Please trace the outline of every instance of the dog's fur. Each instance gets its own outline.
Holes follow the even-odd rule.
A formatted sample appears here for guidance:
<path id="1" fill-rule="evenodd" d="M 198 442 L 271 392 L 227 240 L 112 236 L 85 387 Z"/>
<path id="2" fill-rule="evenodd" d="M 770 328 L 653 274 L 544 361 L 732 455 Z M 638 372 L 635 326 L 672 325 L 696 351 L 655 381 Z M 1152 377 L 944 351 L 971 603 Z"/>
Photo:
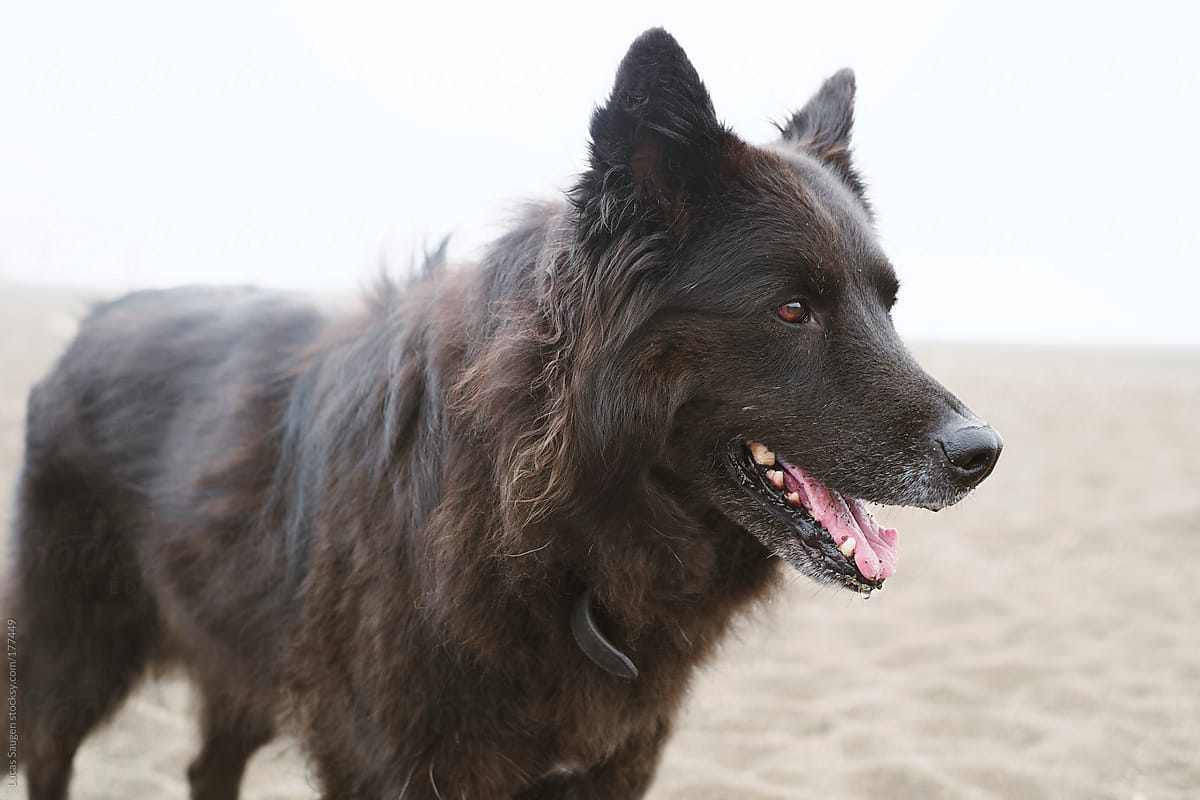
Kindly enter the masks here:
<path id="1" fill-rule="evenodd" d="M 769 441 L 841 491 L 879 502 L 943 506 L 966 492 L 929 455 L 928 434 L 949 413 L 969 413 L 910 359 L 889 322 L 898 284 L 875 239 L 862 185 L 850 162 L 853 76 L 837 73 L 768 147 L 748 146 L 718 122 L 703 84 L 673 38 L 657 29 L 639 37 L 621 64 L 611 98 L 592 118 L 590 166 L 564 202 L 532 208 L 477 266 L 453 270 L 437 263 L 407 286 L 384 285 L 354 316 L 326 315 L 292 297 L 252 290 L 140 292 L 95 309 L 58 365 L 30 396 L 10 608 L 21 630 L 21 747 L 32 800 L 63 798 L 76 748 L 153 665 L 183 664 L 203 696 L 203 750 L 189 770 L 194 798 L 234 798 L 247 757 L 283 727 L 298 731 L 326 798 L 635 798 L 644 794 L 695 667 L 710 655 L 735 615 L 775 585 L 780 563 L 751 532 L 780 524 L 730 479 L 721 455 L 735 436 Z M 575 645 L 568 620 L 573 599 L 590 589 L 601 625 L 642 671 L 632 682 L 602 671 Z M 770 310 L 800 295 L 813 307 L 810 325 L 785 325 Z"/>

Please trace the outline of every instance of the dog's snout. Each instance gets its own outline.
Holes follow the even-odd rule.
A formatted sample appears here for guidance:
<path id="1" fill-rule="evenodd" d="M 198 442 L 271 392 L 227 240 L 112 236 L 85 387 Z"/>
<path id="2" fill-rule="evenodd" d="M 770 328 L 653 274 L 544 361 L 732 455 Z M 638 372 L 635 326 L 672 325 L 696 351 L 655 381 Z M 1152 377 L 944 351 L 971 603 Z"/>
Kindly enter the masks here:
<path id="1" fill-rule="evenodd" d="M 1003 442 L 997 431 L 988 425 L 980 424 L 962 424 L 966 421 L 960 418 L 944 428 L 937 439 L 948 465 L 960 481 L 969 486 L 975 486 L 984 480 L 992 471 L 1001 453 Z"/>

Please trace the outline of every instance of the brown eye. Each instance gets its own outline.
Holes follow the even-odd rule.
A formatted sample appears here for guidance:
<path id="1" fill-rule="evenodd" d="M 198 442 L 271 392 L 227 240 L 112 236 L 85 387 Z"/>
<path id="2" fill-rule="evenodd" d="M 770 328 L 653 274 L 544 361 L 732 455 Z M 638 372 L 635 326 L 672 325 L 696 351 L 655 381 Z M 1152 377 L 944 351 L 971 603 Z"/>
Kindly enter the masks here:
<path id="1" fill-rule="evenodd" d="M 809 308 L 802 302 L 793 300 L 776 308 L 774 313 L 783 321 L 792 324 L 802 324 L 811 320 L 811 314 Z"/>

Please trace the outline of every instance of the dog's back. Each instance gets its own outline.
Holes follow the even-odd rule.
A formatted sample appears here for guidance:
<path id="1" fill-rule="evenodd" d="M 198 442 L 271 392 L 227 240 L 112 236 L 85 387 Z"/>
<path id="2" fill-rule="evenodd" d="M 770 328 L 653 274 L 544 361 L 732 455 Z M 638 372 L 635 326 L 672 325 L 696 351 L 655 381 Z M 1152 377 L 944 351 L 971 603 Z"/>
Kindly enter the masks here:
<path id="1" fill-rule="evenodd" d="M 278 456 L 288 434 L 278 426 L 300 355 L 324 324 L 317 313 L 282 296 L 247 290 L 180 290 L 138 293 L 95 308 L 54 370 L 29 396 L 25 466 L 19 483 L 15 579 L 8 605 L 22 626 L 22 748 L 33 798 L 62 797 L 74 752 L 86 732 L 113 711 L 151 662 L 184 658 L 208 694 L 207 728 L 232 739 L 211 744 L 192 771 L 193 784 L 235 785 L 240 769 L 235 755 L 243 740 L 270 735 L 270 693 L 228 697 L 229 687 L 271 685 L 285 618 L 270 612 L 286 607 L 285 543 L 264 536 L 271 511 L 267 489 L 281 467 Z M 248 557 L 257 565 L 252 582 L 236 567 Z M 226 680 L 226 671 L 253 663 L 254 673 Z M 222 718 L 235 705 L 237 719 Z"/>

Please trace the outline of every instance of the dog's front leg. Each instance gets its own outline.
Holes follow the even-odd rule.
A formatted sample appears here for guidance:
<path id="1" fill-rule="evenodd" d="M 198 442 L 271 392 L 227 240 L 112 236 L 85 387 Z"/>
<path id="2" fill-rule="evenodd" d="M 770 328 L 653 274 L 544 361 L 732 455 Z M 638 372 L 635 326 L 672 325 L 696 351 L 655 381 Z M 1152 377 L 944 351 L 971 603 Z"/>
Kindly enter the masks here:
<path id="1" fill-rule="evenodd" d="M 545 779 L 519 794 L 514 800 L 636 800 L 644 796 L 651 784 L 656 771 L 662 748 L 669 734 L 670 724 L 662 720 L 650 729 L 627 740 L 606 760 L 584 771 Z"/>

